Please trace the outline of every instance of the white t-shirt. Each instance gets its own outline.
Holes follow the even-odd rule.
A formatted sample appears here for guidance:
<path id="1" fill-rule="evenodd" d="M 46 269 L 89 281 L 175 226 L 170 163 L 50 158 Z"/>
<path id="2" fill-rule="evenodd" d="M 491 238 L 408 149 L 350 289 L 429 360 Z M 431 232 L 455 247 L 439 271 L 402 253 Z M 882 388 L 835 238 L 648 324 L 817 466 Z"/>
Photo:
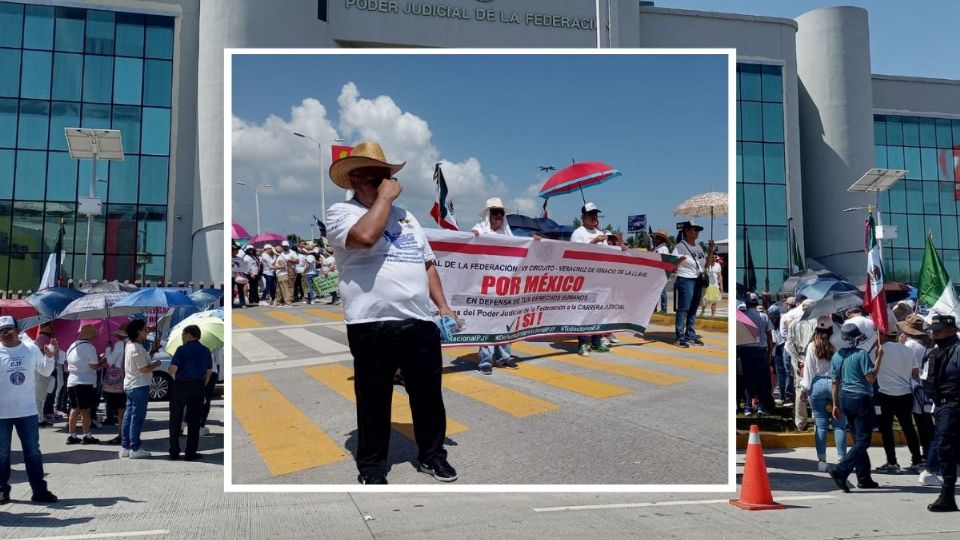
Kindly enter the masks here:
<path id="1" fill-rule="evenodd" d="M 806 350 L 804 364 L 803 375 L 799 384 L 801 388 L 805 389 L 809 392 L 812 386 L 813 380 L 817 377 L 825 376 L 830 377 L 832 366 L 832 357 L 821 359 L 816 354 L 816 346 L 811 342 Z"/>
<path id="2" fill-rule="evenodd" d="M 802 317 L 804 313 L 803 309 L 799 306 L 796 306 L 782 315 L 780 320 L 779 331 L 786 341 L 790 335 L 790 326 Z"/>
<path id="3" fill-rule="evenodd" d="M 599 229 L 588 229 L 584 226 L 580 226 L 571 234 L 571 242 L 590 244 L 596 236 L 601 234 L 605 234 L 605 232 Z M 606 237 L 601 241 L 596 243 L 596 245 L 607 245 Z"/>
<path id="4" fill-rule="evenodd" d="M 297 257 L 297 262 L 295 268 L 296 274 L 303 274 L 306 269 L 306 255 L 298 254 Z"/>
<path id="5" fill-rule="evenodd" d="M 708 269 L 709 283 L 710 286 L 719 286 L 719 278 L 721 274 L 722 270 L 720 263 L 715 263 Z"/>
<path id="6" fill-rule="evenodd" d="M 97 381 L 97 368 L 91 366 L 91 364 L 98 364 L 99 360 L 97 352 L 93 344 L 88 341 L 77 341 L 70 348 L 67 353 L 68 377 L 67 384 L 67 388 L 79 385 L 96 385 Z"/>
<path id="7" fill-rule="evenodd" d="M 346 325 L 377 321 L 415 319 L 432 321 L 433 307 L 430 298 L 425 262 L 436 260 L 418 222 L 412 214 L 395 206 L 391 207 L 385 231 L 375 245 L 369 248 L 346 248 L 349 231 L 368 210 L 354 199 L 331 205 L 327 212 L 328 239 L 333 246 L 338 268 Z"/>
<path id="8" fill-rule="evenodd" d="M 891 396 L 901 396 L 912 393 L 912 370 L 917 367 L 914 353 L 906 346 L 897 342 L 883 343 L 883 357 L 877 375 L 877 381 L 881 393 Z"/>
<path id="9" fill-rule="evenodd" d="M 924 359 L 930 350 L 917 340 L 909 336 L 903 344 L 907 347 L 914 353 L 916 363 L 915 365 L 920 371 L 920 376 L 921 380 L 926 380 L 928 371 L 929 362 L 924 363 Z"/>
<path id="10" fill-rule="evenodd" d="M 140 369 L 150 364 L 151 360 L 148 353 L 140 343 L 132 342 L 127 342 L 124 349 L 124 364 L 125 374 L 123 386 L 125 391 L 141 387 L 150 385 L 152 378 L 152 373 L 141 373 Z"/>
<path id="11" fill-rule="evenodd" d="M 254 277 L 260 274 L 259 268 L 256 257 L 246 253 L 243 257 L 244 265 L 244 269 L 246 273 Z"/>
<path id="12" fill-rule="evenodd" d="M 276 270 L 276 277 L 285 277 L 288 273 L 287 269 L 291 266 L 295 266 L 299 261 L 299 256 L 291 250 L 286 251 L 288 252 L 280 252 L 278 255 L 274 265 L 284 263 L 281 267 Z"/>
<path id="13" fill-rule="evenodd" d="M 704 269 L 706 260 L 706 256 L 700 245 L 692 245 L 683 240 L 676 245 L 671 255 L 679 257 L 687 257 L 677 266 L 677 277 L 684 278 L 697 278 L 700 271 Z"/>
<path id="14" fill-rule="evenodd" d="M 14 347 L 6 347 L 0 344 L 0 418 L 5 419 L 35 416 L 38 414 L 36 398 L 36 373 L 45 376 L 50 376 L 56 364 L 56 359 L 47 357 L 32 343 L 22 342 Z"/>
<path id="15" fill-rule="evenodd" d="M 264 275 L 274 276 L 275 272 L 272 268 L 275 262 L 276 257 L 265 252 L 261 255 L 261 259 L 263 268 Z"/>
<path id="16" fill-rule="evenodd" d="M 654 249 L 654 252 L 662 254 L 670 254 L 670 251 L 666 243 L 663 243 L 659 245 Z"/>
<path id="17" fill-rule="evenodd" d="M 305 260 L 304 267 L 304 273 L 308 274 L 311 273 L 316 273 L 316 265 L 317 261 L 316 257 L 313 253 L 309 253 L 303 259 Z"/>

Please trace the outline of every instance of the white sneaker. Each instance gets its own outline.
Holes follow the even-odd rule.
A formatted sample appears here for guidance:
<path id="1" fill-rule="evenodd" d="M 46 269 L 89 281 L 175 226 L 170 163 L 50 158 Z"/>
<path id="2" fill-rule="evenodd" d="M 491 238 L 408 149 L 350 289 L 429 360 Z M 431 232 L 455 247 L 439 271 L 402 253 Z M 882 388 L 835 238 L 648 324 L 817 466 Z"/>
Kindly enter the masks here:
<path id="1" fill-rule="evenodd" d="M 828 464 L 824 461 L 819 461 L 817 467 L 818 472 L 826 472 L 830 469 L 828 469 Z"/>
<path id="2" fill-rule="evenodd" d="M 129 456 L 130 459 L 134 459 L 149 458 L 152 454 L 148 451 L 142 448 L 134 451 L 130 451 Z"/>
<path id="3" fill-rule="evenodd" d="M 128 449 L 121 449 L 119 452 L 119 458 L 123 458 L 130 457 L 130 450 Z"/>
<path id="4" fill-rule="evenodd" d="M 924 469 L 920 474 L 918 480 L 921 485 L 928 486 L 938 486 L 942 485 L 942 482 L 938 475 L 935 474 Z"/>
<path id="5" fill-rule="evenodd" d="M 199 435 L 201 436 L 205 436 L 209 435 L 210 432 L 209 428 L 205 427 L 200 427 L 199 430 Z"/>
<path id="6" fill-rule="evenodd" d="M 608 339 L 609 343 L 615 343 L 613 344 L 619 343 L 619 341 L 615 336 L 611 334 L 607 339 Z"/>

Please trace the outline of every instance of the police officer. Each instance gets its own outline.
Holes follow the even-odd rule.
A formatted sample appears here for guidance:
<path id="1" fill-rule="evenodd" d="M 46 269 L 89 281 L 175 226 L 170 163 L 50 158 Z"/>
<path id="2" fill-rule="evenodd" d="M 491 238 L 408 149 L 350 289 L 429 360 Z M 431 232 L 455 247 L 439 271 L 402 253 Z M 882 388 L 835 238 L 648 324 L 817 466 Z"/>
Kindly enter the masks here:
<path id="1" fill-rule="evenodd" d="M 936 501 L 927 507 L 930 512 L 958 511 L 955 499 L 955 489 L 957 474 L 958 451 L 960 451 L 960 340 L 957 336 L 956 320 L 952 315 L 933 315 L 931 328 L 936 347 L 932 353 L 932 369 L 928 375 L 928 387 L 932 392 L 935 405 L 936 426 L 935 439 L 938 445 L 943 482 L 940 494 Z"/>

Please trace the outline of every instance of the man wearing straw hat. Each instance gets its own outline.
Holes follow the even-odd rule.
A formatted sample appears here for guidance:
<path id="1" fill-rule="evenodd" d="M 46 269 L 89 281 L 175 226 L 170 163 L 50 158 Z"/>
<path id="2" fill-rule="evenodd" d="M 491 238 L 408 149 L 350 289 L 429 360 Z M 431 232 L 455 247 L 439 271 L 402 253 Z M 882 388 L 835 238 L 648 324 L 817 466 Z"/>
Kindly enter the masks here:
<path id="1" fill-rule="evenodd" d="M 67 352 L 67 364 L 69 373 L 67 385 L 71 408 L 68 419 L 68 434 L 67 444 L 100 444 L 99 440 L 92 435 L 90 431 L 92 422 L 91 411 L 95 410 L 98 404 L 98 398 L 96 390 L 97 378 L 97 372 L 100 366 L 100 359 L 92 340 L 98 336 L 98 332 L 95 326 L 88 324 L 81 326 L 76 339 Z M 76 435 L 76 424 L 79 416 L 81 422 L 83 433 L 82 439 Z"/>
<path id="2" fill-rule="evenodd" d="M 663 229 L 659 229 L 651 234 L 654 247 L 653 251 L 659 254 L 666 255 L 670 254 L 668 243 L 669 234 Z M 665 284 L 661 293 L 660 302 L 661 307 L 660 312 L 666 315 L 668 298 L 667 293 L 667 285 Z"/>
<path id="3" fill-rule="evenodd" d="M 386 484 L 386 468 L 391 431 L 390 424 L 394 374 L 400 368 L 409 395 L 420 471 L 446 482 L 457 480 L 457 473 L 446 460 L 447 453 L 443 445 L 446 434 L 446 417 L 441 391 L 442 360 L 439 329 L 433 321 L 432 301 L 439 309 L 439 314 L 457 318 L 446 302 L 438 273 L 434 265 L 435 257 L 415 217 L 393 203 L 401 193 L 401 185 L 393 176 L 405 165 L 388 163 L 379 144 L 365 141 L 356 145 L 350 156 L 333 162 L 329 170 L 330 179 L 339 187 L 353 190 L 353 199 L 332 205 L 326 213 L 327 237 L 333 246 L 339 272 L 349 347 L 354 358 L 358 435 L 356 458 L 360 484 Z"/>
<path id="4" fill-rule="evenodd" d="M 937 473 L 939 469 L 939 459 L 937 450 L 934 443 L 933 402 L 930 396 L 923 391 L 925 400 L 918 412 L 914 412 L 913 416 L 916 424 L 925 462 L 924 467 L 918 479 L 920 485 L 937 486 L 941 483 Z M 913 353 L 915 362 L 919 372 L 919 385 L 924 388 L 930 372 L 930 354 L 934 348 L 934 343 L 925 327 L 925 320 L 917 314 L 909 313 L 904 320 L 898 322 L 897 326 L 901 332 L 900 340 Z"/>
<path id="5" fill-rule="evenodd" d="M 500 198 L 494 197 L 488 199 L 480 214 L 483 219 L 473 227 L 472 232 L 477 236 L 484 234 L 499 234 L 507 236 L 513 236 L 512 231 L 505 217 L 507 211 Z M 509 344 L 504 345 L 484 346 L 479 347 L 479 371 L 485 375 L 492 375 L 492 366 L 503 367 L 511 369 L 518 369 Z"/>

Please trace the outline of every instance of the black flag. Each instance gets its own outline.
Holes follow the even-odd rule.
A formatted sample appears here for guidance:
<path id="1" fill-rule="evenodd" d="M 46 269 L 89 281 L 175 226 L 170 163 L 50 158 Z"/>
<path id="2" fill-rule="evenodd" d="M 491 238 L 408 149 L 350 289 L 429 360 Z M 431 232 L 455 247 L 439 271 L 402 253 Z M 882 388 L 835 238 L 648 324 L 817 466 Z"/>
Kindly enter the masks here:
<path id="1" fill-rule="evenodd" d="M 756 292 L 757 283 L 757 279 L 755 267 L 748 239 L 747 227 L 745 225 L 743 228 L 745 262 L 745 285 L 748 291 Z"/>
<path id="2" fill-rule="evenodd" d="M 60 286 L 60 271 L 62 263 L 63 239 L 65 231 L 64 222 L 64 218 L 61 218 L 57 238 L 54 249 L 55 259 L 55 269 L 54 286 Z"/>

